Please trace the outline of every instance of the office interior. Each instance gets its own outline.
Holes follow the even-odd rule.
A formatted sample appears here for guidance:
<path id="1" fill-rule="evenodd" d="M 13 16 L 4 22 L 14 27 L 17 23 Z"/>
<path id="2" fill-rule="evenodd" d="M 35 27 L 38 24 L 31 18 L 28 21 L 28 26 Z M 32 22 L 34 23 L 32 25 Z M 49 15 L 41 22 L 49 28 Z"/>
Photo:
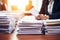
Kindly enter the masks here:
<path id="1" fill-rule="evenodd" d="M 33 3 L 32 3 L 32 0 L 0 0 L 0 40 L 60 40 L 60 19 L 53 19 L 51 20 L 51 19 L 47 19 L 47 20 L 38 20 L 35 18 L 37 15 L 39 15 L 39 11 L 40 11 L 42 5 L 42 0 L 33 0 Z M 35 4 L 37 4 L 35 5 Z M 38 3 L 39 2 L 39 3 Z M 35 6 L 35 7 L 34 7 Z"/>

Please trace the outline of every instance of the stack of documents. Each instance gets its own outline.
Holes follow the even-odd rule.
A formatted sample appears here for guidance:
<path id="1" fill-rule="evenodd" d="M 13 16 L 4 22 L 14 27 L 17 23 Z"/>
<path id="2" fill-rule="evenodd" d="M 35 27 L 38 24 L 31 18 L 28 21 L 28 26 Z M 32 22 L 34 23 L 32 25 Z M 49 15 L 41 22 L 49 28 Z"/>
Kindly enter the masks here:
<path id="1" fill-rule="evenodd" d="M 60 34 L 60 19 L 56 19 L 44 20 L 37 20 L 33 17 L 35 16 L 26 16 L 23 18 L 18 20 L 17 25 L 17 33 L 20 34 Z"/>
<path id="2" fill-rule="evenodd" d="M 48 33 L 46 34 L 60 34 L 60 19 L 55 19 L 51 20 L 47 20 L 46 23 L 46 28 Z"/>
<path id="3" fill-rule="evenodd" d="M 17 33 L 20 34 L 42 34 L 41 31 L 42 26 L 42 22 L 41 21 L 39 22 L 35 20 L 32 20 L 33 16 L 31 19 L 30 17 L 26 20 L 25 18 L 21 20 L 18 21 L 17 25 L 18 29 L 17 27 Z"/>
<path id="4" fill-rule="evenodd" d="M 15 25 L 15 19 L 11 16 L 13 15 L 0 15 L 0 33 L 11 33 L 12 31 L 13 29 L 14 31 Z"/>

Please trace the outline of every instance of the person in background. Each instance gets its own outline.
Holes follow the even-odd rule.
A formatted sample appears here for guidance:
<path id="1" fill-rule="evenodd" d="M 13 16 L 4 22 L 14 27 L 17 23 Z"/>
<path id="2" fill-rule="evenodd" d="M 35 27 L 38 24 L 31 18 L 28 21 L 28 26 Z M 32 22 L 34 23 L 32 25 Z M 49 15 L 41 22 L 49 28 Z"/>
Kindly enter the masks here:
<path id="1" fill-rule="evenodd" d="M 5 4 L 2 2 L 0 2 L 0 11 L 4 11 L 3 10 L 5 11 L 6 9 Z"/>
<path id="2" fill-rule="evenodd" d="M 41 10 L 39 13 L 39 15 L 35 18 L 39 20 L 52 19 L 60 19 L 60 0 L 43 0 L 43 2 Z"/>

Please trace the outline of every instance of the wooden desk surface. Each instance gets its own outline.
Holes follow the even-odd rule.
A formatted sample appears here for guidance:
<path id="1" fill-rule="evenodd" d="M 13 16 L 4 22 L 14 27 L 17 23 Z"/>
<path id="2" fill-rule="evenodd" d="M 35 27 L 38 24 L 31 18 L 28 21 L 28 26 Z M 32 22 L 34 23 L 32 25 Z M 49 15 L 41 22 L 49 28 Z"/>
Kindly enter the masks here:
<path id="1" fill-rule="evenodd" d="M 16 30 L 11 34 L 0 34 L 0 40 L 60 40 L 60 34 L 58 35 L 17 35 L 17 31 L 16 33 L 17 30 Z"/>
<path id="2" fill-rule="evenodd" d="M 0 40 L 60 40 L 60 35 L 21 35 L 9 34 L 0 34 Z"/>

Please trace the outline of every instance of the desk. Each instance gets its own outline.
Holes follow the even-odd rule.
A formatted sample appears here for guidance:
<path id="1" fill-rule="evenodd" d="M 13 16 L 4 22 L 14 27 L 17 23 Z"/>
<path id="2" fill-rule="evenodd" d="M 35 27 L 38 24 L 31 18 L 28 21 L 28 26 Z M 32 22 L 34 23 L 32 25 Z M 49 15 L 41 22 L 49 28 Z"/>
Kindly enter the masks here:
<path id="1" fill-rule="evenodd" d="M 0 40 L 60 40 L 60 35 L 19 35 L 7 34 L 0 34 Z"/>
<path id="2" fill-rule="evenodd" d="M 60 34 L 58 35 L 18 35 L 16 34 L 16 30 L 11 34 L 0 34 L 0 40 L 60 40 Z"/>

